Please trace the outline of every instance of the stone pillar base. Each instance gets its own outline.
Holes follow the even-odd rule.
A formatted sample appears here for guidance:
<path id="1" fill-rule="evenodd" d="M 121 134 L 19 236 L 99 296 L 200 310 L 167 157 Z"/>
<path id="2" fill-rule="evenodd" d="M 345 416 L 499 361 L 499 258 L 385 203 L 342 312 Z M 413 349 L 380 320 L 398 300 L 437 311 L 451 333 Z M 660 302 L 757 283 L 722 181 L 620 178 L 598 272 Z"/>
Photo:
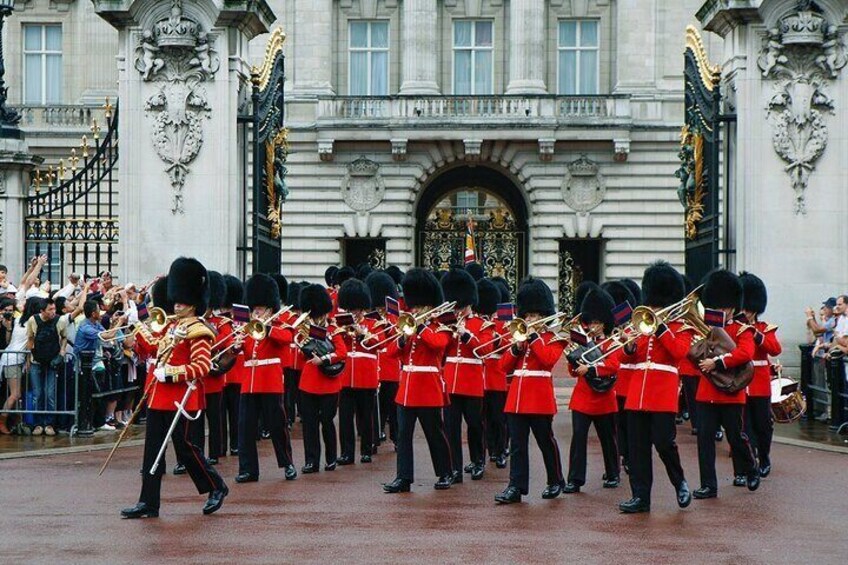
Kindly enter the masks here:
<path id="1" fill-rule="evenodd" d="M 548 93 L 545 83 L 541 80 L 527 79 L 522 79 L 518 80 L 512 80 L 508 85 L 506 91 L 506 95 L 543 95 Z"/>
<path id="2" fill-rule="evenodd" d="M 438 84 L 434 81 L 404 81 L 401 86 L 399 93 L 401 95 L 440 95 L 440 90 Z"/>

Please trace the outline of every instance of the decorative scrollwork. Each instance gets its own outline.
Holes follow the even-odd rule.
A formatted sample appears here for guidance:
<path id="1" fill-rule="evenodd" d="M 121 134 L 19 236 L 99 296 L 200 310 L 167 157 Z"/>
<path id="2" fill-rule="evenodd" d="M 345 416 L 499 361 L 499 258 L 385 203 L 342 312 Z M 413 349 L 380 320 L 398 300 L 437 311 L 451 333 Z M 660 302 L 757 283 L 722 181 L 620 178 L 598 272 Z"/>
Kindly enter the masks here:
<path id="1" fill-rule="evenodd" d="M 570 316 L 574 315 L 576 308 L 576 290 L 583 280 L 583 273 L 579 265 L 575 263 L 574 258 L 570 251 L 566 249 L 561 249 L 559 256 L 558 291 L 558 302 L 559 310 Z"/>
<path id="2" fill-rule="evenodd" d="M 284 164 L 288 155 L 287 130 L 283 127 L 274 138 L 266 141 L 265 146 L 265 169 L 264 174 L 266 195 L 268 204 L 267 209 L 267 217 L 270 224 L 270 233 L 272 238 L 277 239 L 281 237 L 282 219 L 281 221 L 282 206 L 288 195 L 288 191 L 285 181 L 287 170 Z"/>
<path id="3" fill-rule="evenodd" d="M 678 196 L 685 209 L 685 234 L 688 239 L 692 240 L 696 239 L 698 232 L 698 224 L 703 217 L 705 206 L 704 201 L 707 191 L 707 185 L 704 167 L 704 137 L 699 131 L 691 129 L 686 124 L 682 129 L 680 142 L 681 148 L 678 154 L 681 164 L 675 175 L 681 180 L 678 189 Z"/>

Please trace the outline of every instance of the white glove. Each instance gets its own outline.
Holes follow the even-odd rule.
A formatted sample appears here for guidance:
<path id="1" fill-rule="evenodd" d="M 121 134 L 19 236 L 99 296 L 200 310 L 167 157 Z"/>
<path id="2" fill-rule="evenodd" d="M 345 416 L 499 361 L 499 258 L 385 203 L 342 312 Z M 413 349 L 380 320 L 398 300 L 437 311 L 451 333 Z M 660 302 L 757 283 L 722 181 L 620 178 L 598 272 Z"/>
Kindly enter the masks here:
<path id="1" fill-rule="evenodd" d="M 157 367 L 154 371 L 154 375 L 157 380 L 164 383 L 166 380 L 166 375 L 165 368 L 163 367 Z"/>

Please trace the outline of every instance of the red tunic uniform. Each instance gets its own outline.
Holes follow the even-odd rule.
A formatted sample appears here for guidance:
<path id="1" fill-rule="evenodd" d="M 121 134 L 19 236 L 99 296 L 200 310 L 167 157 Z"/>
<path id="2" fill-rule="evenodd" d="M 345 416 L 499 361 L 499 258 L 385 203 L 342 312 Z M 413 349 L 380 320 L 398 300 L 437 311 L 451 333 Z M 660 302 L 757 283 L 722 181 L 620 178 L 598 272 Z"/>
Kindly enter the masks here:
<path id="1" fill-rule="evenodd" d="M 450 329 L 441 328 L 436 321 L 429 321 L 417 334 L 405 340 L 402 348 L 398 340 L 391 342 L 387 348 L 386 355 L 401 360 L 402 365 L 400 382 L 395 402 L 405 407 L 443 407 L 446 402 L 445 386 L 442 377 L 442 363 L 445 351 L 451 339 Z"/>
<path id="2" fill-rule="evenodd" d="M 401 361 L 395 356 L 391 356 L 387 354 L 388 346 L 383 346 L 377 351 L 378 371 L 379 382 L 399 382 L 401 373 Z M 392 324 L 385 320 L 376 320 L 373 326 L 373 330 L 375 333 L 375 341 L 378 342 L 389 337 L 393 332 L 393 328 Z"/>
<path id="3" fill-rule="evenodd" d="M 499 391 L 503 392 L 507 391 L 507 382 L 506 373 L 500 365 L 502 354 L 495 354 L 488 357 L 484 360 L 484 389 L 487 391 Z M 503 335 L 507 333 L 506 324 L 500 320 L 493 321 L 492 334 L 487 339 L 491 339 L 496 335 Z M 493 343 L 489 351 L 496 349 L 502 345 L 502 341 L 499 340 Z"/>
<path id="4" fill-rule="evenodd" d="M 755 331 L 754 335 L 755 351 L 753 359 L 754 377 L 747 389 L 748 396 L 757 397 L 771 397 L 771 363 L 768 356 L 779 356 L 782 352 L 782 347 L 776 336 L 777 327 L 761 321 L 754 323 Z"/>
<path id="5" fill-rule="evenodd" d="M 283 357 L 289 350 L 289 345 L 292 341 L 294 335 L 290 329 L 282 327 L 282 324 L 275 321 L 271 326 L 265 338 L 259 341 L 248 336 L 244 342 L 244 364 L 241 389 L 242 394 L 255 393 L 273 393 L 278 394 L 284 392 L 283 367 Z"/>
<path id="6" fill-rule="evenodd" d="M 616 413 L 618 408 L 614 387 L 605 392 L 597 392 L 590 387 L 585 377 L 577 377 L 577 382 L 573 391 L 569 406 L 569 410 L 580 412 L 584 414 L 595 416 Z M 620 349 L 590 368 L 590 372 L 600 377 L 613 377 L 619 370 L 620 361 L 624 351 Z M 603 349 L 605 351 L 613 345 L 611 344 Z"/>
<path id="7" fill-rule="evenodd" d="M 732 369 L 753 360 L 755 347 L 754 340 L 754 328 L 732 319 L 724 328 L 736 344 L 735 349 L 729 353 L 720 356 L 717 365 Z M 704 377 L 699 380 L 699 384 L 696 395 L 696 401 L 708 403 L 727 404 L 746 404 L 746 394 L 744 389 L 734 394 L 728 394 L 717 389 L 712 383 L 708 377 Z"/>
<path id="8" fill-rule="evenodd" d="M 635 341 L 636 350 L 633 354 L 624 353 L 621 358 L 621 363 L 630 365 L 632 369 L 626 400 L 625 409 L 630 410 L 677 413 L 678 407 L 679 381 L 678 365 L 682 357 L 688 353 L 691 343 L 691 336 L 684 332 L 680 332 L 683 323 L 672 322 L 659 335 L 641 336 Z"/>
<path id="9" fill-rule="evenodd" d="M 299 389 L 305 392 L 313 394 L 338 394 L 341 388 L 341 375 L 334 377 L 330 377 L 326 375 L 320 370 L 319 366 L 305 360 L 299 384 Z M 330 324 L 327 328 L 327 335 L 332 337 L 330 338 L 335 350 L 330 357 L 330 362 L 333 363 L 346 358 L 347 352 L 343 337 L 339 334 L 334 334 L 338 328 Z"/>
<path id="10" fill-rule="evenodd" d="M 444 370 L 444 376 L 447 393 L 482 398 L 484 394 L 484 366 L 483 361 L 474 355 L 474 349 L 492 338 L 492 324 L 475 315 L 470 315 L 465 321 L 465 330 L 471 337 L 464 341 L 452 333 L 447 349 L 447 355 Z M 491 350 L 491 345 L 481 350 L 483 354 Z"/>
<path id="11" fill-rule="evenodd" d="M 378 357 L 375 351 L 366 350 L 365 346 L 371 341 L 377 341 L 372 339 L 364 341 L 362 335 L 354 335 L 346 331 L 342 334 L 347 350 L 347 359 L 344 371 L 340 377 L 342 388 L 367 389 L 376 389 L 378 385 Z M 374 333 L 374 320 L 364 319 L 359 324 L 370 333 Z"/>
<path id="12" fill-rule="evenodd" d="M 513 414 L 552 415 L 557 413 L 557 408 L 553 385 L 552 370 L 562 355 L 566 345 L 565 341 L 556 339 L 553 332 L 545 331 L 530 343 L 516 356 L 511 347 L 501 358 L 501 368 L 507 373 L 512 372 L 513 376 L 508 392 L 504 412 Z"/>
<path id="13" fill-rule="evenodd" d="M 290 368 L 294 365 L 294 355 L 295 349 L 292 348 L 293 341 L 290 341 L 289 346 L 286 347 L 280 352 L 281 356 L 281 364 L 283 369 Z M 278 317 L 279 325 L 282 327 L 291 331 L 293 337 L 295 332 L 286 326 L 296 321 L 297 315 L 290 311 Z"/>
<path id="14" fill-rule="evenodd" d="M 693 363 L 687 353 L 681 360 L 678 365 L 679 373 L 681 377 L 689 376 L 690 377 L 697 377 L 701 375 L 701 372 L 698 366 Z M 684 324 L 678 332 L 680 334 L 689 335 L 690 343 L 695 337 L 697 333 L 694 328 Z"/>
<path id="15" fill-rule="evenodd" d="M 221 316 L 213 315 L 208 318 L 208 322 L 215 328 L 217 334 L 212 351 L 212 357 L 218 352 L 229 347 L 232 343 L 232 336 L 233 330 L 232 325 L 232 321 Z M 225 383 L 225 375 L 209 375 L 204 380 L 205 394 L 221 393 Z"/>
<path id="16" fill-rule="evenodd" d="M 166 382 L 156 382 L 153 386 L 148 402 L 148 407 L 153 410 L 174 411 L 183 398 L 187 388 L 187 381 L 196 381 L 197 389 L 190 395 L 185 408 L 189 411 L 197 411 L 205 408 L 205 398 L 202 380 L 208 374 L 211 367 L 211 346 L 215 337 L 214 332 L 198 318 L 172 321 L 166 329 L 166 333 L 172 333 L 178 325 L 183 325 L 190 335 L 197 334 L 197 337 L 186 338 L 178 341 L 172 351 L 164 368 L 168 379 Z M 160 345 L 160 349 L 166 345 L 169 339 L 163 339 Z"/>

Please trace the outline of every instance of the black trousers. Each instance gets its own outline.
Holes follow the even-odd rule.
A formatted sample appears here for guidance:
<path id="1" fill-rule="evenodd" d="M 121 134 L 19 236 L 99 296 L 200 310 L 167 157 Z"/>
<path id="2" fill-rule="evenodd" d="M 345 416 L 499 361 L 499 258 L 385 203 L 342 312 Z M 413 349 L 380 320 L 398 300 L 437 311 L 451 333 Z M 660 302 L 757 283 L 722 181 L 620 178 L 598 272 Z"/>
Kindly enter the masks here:
<path id="1" fill-rule="evenodd" d="M 771 399 L 767 397 L 754 397 L 748 396 L 744 415 L 745 421 L 745 431 L 750 441 L 761 468 L 770 464 L 770 454 L 774 425 L 771 409 Z"/>
<path id="2" fill-rule="evenodd" d="M 397 478 L 414 481 L 413 437 L 416 421 L 420 422 L 429 448 L 434 470 L 437 477 L 442 477 L 450 474 L 452 468 L 450 451 L 442 419 L 442 408 L 436 407 L 408 407 L 398 406 L 397 474 Z"/>
<path id="3" fill-rule="evenodd" d="M 486 391 L 484 394 L 484 425 L 487 449 L 490 456 L 498 456 L 506 453 L 508 440 L 509 435 L 506 416 L 504 410 L 507 393 L 506 391 Z"/>
<path id="4" fill-rule="evenodd" d="M 677 489 L 685 479 L 676 442 L 676 413 L 670 413 L 635 411 L 627 411 L 628 420 L 630 480 L 632 495 L 650 503 L 653 478 L 652 452 L 651 447 L 655 447 L 664 465 L 671 484 Z"/>
<path id="5" fill-rule="evenodd" d="M 698 452 L 701 486 L 717 489 L 718 485 L 715 465 L 716 453 L 715 432 L 722 426 L 731 449 L 733 460 L 734 469 L 736 473 L 747 476 L 753 474 L 757 468 L 748 438 L 743 432 L 743 422 L 744 404 L 723 404 L 699 402 L 698 407 L 700 420 L 698 438 Z"/>
<path id="6" fill-rule="evenodd" d="M 695 399 L 700 376 L 695 376 L 683 375 L 681 379 L 682 381 L 684 395 L 689 413 L 690 423 L 693 430 L 698 430 L 698 416 L 697 403 Z"/>
<path id="7" fill-rule="evenodd" d="M 302 422 L 305 460 L 306 464 L 320 465 L 321 439 L 323 435 L 325 454 L 325 460 L 327 464 L 334 463 L 337 458 L 337 446 L 336 429 L 334 421 L 338 406 L 339 394 L 312 394 L 301 390 L 299 398 Z"/>
<path id="8" fill-rule="evenodd" d="M 586 483 L 587 454 L 587 441 L 590 427 L 593 423 L 600 441 L 603 455 L 605 471 L 605 478 L 610 479 L 619 477 L 620 469 L 618 450 L 615 433 L 616 413 L 601 415 L 590 415 L 577 411 L 572 411 L 572 421 L 573 427 L 569 458 L 568 482 L 581 486 Z"/>
<path id="9" fill-rule="evenodd" d="M 221 418 L 222 412 L 223 392 L 206 394 L 206 403 L 205 418 L 208 428 L 208 457 L 217 459 L 222 456 L 222 441 L 223 431 Z"/>
<path id="10" fill-rule="evenodd" d="M 387 381 L 380 382 L 378 397 L 379 409 L 379 420 L 377 423 L 377 433 L 375 436 L 375 441 L 379 441 L 380 435 L 384 432 L 387 422 L 389 426 L 389 432 L 388 437 L 393 443 L 397 443 L 398 422 L 397 405 L 395 400 L 399 386 L 399 382 Z"/>
<path id="11" fill-rule="evenodd" d="M 290 437 L 284 409 L 282 405 L 282 393 L 252 393 L 240 395 L 239 430 L 239 473 L 248 473 L 259 477 L 259 465 L 257 443 L 253 432 L 256 428 L 260 415 L 264 426 L 269 431 L 279 468 L 285 467 L 293 463 Z"/>
<path id="12" fill-rule="evenodd" d="M 541 415 L 507 414 L 511 445 L 510 472 L 510 485 L 519 489 L 522 494 L 527 494 L 529 489 L 529 436 L 531 429 L 542 454 L 547 474 L 547 484 L 552 485 L 564 482 L 559 448 L 552 427 L 553 416 Z"/>
<path id="13" fill-rule="evenodd" d="M 462 472 L 463 466 L 462 441 L 462 423 L 464 418 L 467 428 L 467 439 L 470 461 L 474 463 L 483 464 L 485 455 L 484 448 L 483 419 L 483 398 L 452 394 L 450 394 L 450 404 L 444 408 L 445 429 L 451 451 L 453 470 Z"/>
<path id="14" fill-rule="evenodd" d="M 201 456 L 205 457 L 205 453 L 204 449 L 205 445 L 205 434 L 204 417 L 202 414 L 201 417 L 196 420 L 187 420 L 188 432 L 190 435 L 191 442 L 199 448 Z M 180 465 L 187 465 L 183 458 L 183 454 L 176 450 L 176 462 Z"/>
<path id="15" fill-rule="evenodd" d="M 301 371 L 290 368 L 284 368 L 285 410 L 288 417 L 288 423 L 293 424 L 298 411 L 299 403 L 299 383 Z"/>
<path id="16" fill-rule="evenodd" d="M 618 443 L 621 447 L 620 454 L 624 464 L 629 467 L 629 446 L 628 423 L 628 411 L 625 411 L 626 397 L 621 396 L 617 396 L 618 410 L 616 421 Z"/>
<path id="17" fill-rule="evenodd" d="M 150 471 L 176 413 L 172 411 L 149 410 L 147 416 L 142 473 L 142 487 L 139 501 L 155 509 L 160 508 L 161 486 L 162 477 L 165 473 L 165 461 L 161 462 L 155 473 L 151 476 Z M 199 446 L 193 439 L 190 423 L 183 415 L 180 419 L 172 436 L 173 446 L 178 458 L 183 462 L 192 481 L 200 494 L 208 493 L 224 488 L 224 482 L 220 475 L 209 464 L 203 455 Z"/>
<path id="18" fill-rule="evenodd" d="M 374 424 L 376 396 L 376 389 L 365 389 L 343 388 L 339 396 L 339 436 L 342 456 L 352 459 L 355 455 L 356 436 L 358 431 L 361 440 L 360 451 L 361 455 L 372 455 L 374 440 Z"/>
<path id="19" fill-rule="evenodd" d="M 239 418 L 240 388 L 240 384 L 226 384 L 223 390 L 221 428 L 222 426 L 222 455 L 226 454 L 228 448 L 234 450 L 238 448 Z"/>

